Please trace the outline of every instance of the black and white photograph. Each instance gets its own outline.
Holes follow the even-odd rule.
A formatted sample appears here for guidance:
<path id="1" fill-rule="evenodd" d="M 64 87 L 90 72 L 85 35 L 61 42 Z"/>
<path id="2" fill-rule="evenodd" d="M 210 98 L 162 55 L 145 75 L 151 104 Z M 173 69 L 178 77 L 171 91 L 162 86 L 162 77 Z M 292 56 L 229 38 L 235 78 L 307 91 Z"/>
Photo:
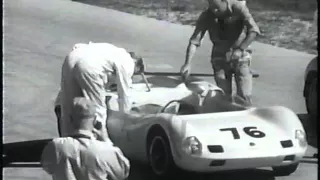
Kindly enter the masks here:
<path id="1" fill-rule="evenodd" d="M 318 0 L 75 0 L 3 0 L 3 102 L 2 175 L 4 180 L 179 180 L 318 180 L 318 43 Z"/>

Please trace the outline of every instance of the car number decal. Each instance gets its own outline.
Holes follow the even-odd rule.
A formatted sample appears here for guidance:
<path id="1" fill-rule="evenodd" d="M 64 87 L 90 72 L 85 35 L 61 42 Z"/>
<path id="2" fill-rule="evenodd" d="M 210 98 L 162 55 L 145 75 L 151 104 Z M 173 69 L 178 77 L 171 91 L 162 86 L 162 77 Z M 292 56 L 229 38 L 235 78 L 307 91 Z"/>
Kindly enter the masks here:
<path id="1" fill-rule="evenodd" d="M 220 129 L 220 131 L 231 131 L 233 135 L 234 139 L 240 139 L 240 136 L 236 128 L 223 128 L 225 129 Z"/>
<path id="2" fill-rule="evenodd" d="M 263 132 L 257 129 L 257 127 L 244 127 L 243 130 L 246 134 L 254 138 L 262 138 L 266 136 L 267 135 Z M 220 129 L 220 131 L 231 131 L 232 134 L 234 139 L 240 139 L 240 136 L 238 132 L 237 128 L 222 128 L 224 129 Z"/>

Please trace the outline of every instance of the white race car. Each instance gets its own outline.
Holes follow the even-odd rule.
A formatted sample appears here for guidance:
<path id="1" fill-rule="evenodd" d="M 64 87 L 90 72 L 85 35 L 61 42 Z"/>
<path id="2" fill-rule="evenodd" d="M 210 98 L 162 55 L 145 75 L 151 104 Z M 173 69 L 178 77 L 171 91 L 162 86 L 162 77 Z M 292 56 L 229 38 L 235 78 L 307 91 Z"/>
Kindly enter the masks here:
<path id="1" fill-rule="evenodd" d="M 288 175 L 294 172 L 305 153 L 308 145 L 306 139 L 305 131 L 299 119 L 295 113 L 287 108 L 279 106 L 260 108 L 247 108 L 234 104 L 229 103 L 224 98 L 223 91 L 214 85 L 201 80 L 196 80 L 184 84 L 177 78 L 165 76 L 150 76 L 148 86 L 140 80 L 132 85 L 131 97 L 135 103 L 131 114 L 123 114 L 118 111 L 117 95 L 111 93 L 109 116 L 107 126 L 110 137 L 116 146 L 120 147 L 126 156 L 132 160 L 148 163 L 154 173 L 159 176 L 165 176 L 175 173 L 177 169 L 198 172 L 210 172 L 265 167 L 272 167 L 276 175 Z"/>

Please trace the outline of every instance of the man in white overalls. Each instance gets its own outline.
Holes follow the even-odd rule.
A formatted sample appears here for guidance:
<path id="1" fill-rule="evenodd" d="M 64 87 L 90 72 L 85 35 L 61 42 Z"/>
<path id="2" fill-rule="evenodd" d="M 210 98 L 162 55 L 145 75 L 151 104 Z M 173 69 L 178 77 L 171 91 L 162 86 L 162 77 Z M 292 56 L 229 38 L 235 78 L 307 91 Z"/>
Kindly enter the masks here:
<path id="1" fill-rule="evenodd" d="M 61 119 L 59 123 L 60 124 L 61 136 L 67 136 L 73 133 L 74 130 L 70 124 L 70 113 L 74 97 L 84 97 L 94 102 L 97 106 L 97 122 L 101 122 L 99 130 L 106 131 L 107 108 L 106 103 L 106 88 L 112 83 L 116 83 L 117 87 L 119 108 L 120 112 L 129 112 L 132 104 L 128 95 L 128 91 L 132 83 L 132 76 L 136 73 L 143 71 L 143 65 L 142 58 L 137 56 L 133 53 L 108 43 L 91 43 L 85 44 L 81 43 L 75 44 L 72 50 L 66 57 L 62 67 L 61 86 L 60 96 L 61 112 Z"/>

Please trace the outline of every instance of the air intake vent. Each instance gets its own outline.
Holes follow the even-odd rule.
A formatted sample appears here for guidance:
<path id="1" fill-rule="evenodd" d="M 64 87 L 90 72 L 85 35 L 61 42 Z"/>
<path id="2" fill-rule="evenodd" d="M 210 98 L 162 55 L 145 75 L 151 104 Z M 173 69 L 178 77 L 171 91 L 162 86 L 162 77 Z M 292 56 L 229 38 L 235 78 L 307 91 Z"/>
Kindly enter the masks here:
<path id="1" fill-rule="evenodd" d="M 208 148 L 209 151 L 213 153 L 223 153 L 224 151 L 223 147 L 220 145 L 209 145 Z"/>
<path id="2" fill-rule="evenodd" d="M 225 162 L 227 161 L 223 160 L 213 160 L 210 164 L 210 166 L 221 166 L 225 165 Z"/>
<path id="3" fill-rule="evenodd" d="M 295 155 L 287 155 L 289 156 L 285 156 L 284 161 L 294 161 L 295 157 Z"/>
<path id="4" fill-rule="evenodd" d="M 293 144 L 291 140 L 287 140 L 285 141 L 281 141 L 281 144 L 283 148 L 288 148 L 293 147 Z"/>

